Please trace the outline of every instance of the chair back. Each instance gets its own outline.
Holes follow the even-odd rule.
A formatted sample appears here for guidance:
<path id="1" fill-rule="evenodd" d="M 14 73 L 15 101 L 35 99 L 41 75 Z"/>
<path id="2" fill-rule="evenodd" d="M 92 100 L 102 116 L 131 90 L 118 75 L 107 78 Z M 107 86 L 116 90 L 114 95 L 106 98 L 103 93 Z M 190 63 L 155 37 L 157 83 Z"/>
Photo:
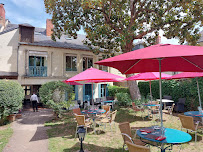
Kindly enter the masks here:
<path id="1" fill-rule="evenodd" d="M 107 105 L 103 105 L 103 109 L 107 112 L 103 113 L 106 114 L 110 111 L 110 107 L 112 106 Z"/>
<path id="2" fill-rule="evenodd" d="M 134 144 L 130 142 L 126 141 L 126 142 L 129 152 L 150 152 L 150 149 L 147 147 L 139 145 Z"/>
<path id="3" fill-rule="evenodd" d="M 150 103 L 155 104 L 159 104 L 159 101 L 153 101 Z"/>
<path id="4" fill-rule="evenodd" d="M 181 115 L 179 114 L 178 116 L 181 122 L 183 128 L 188 129 L 195 131 L 196 129 L 195 128 L 194 121 L 193 117 L 189 116 Z"/>
<path id="5" fill-rule="evenodd" d="M 128 135 L 132 138 L 132 135 L 130 126 L 129 122 L 125 122 L 123 123 L 119 123 L 119 128 L 122 134 L 123 133 L 124 133 Z M 128 141 L 131 142 L 129 138 L 124 138 L 126 137 L 122 135 L 124 142 Z"/>
<path id="6" fill-rule="evenodd" d="M 117 110 L 116 110 L 112 112 L 111 117 L 111 121 L 114 121 L 116 116 Z"/>
<path id="7" fill-rule="evenodd" d="M 76 120 L 78 125 L 85 125 L 85 116 L 83 115 L 76 115 Z"/>
<path id="8" fill-rule="evenodd" d="M 179 98 L 178 101 L 178 103 L 185 104 L 186 98 Z"/>
<path id="9" fill-rule="evenodd" d="M 81 111 L 80 108 L 75 108 L 77 109 L 73 109 L 73 113 L 77 115 L 81 115 Z"/>

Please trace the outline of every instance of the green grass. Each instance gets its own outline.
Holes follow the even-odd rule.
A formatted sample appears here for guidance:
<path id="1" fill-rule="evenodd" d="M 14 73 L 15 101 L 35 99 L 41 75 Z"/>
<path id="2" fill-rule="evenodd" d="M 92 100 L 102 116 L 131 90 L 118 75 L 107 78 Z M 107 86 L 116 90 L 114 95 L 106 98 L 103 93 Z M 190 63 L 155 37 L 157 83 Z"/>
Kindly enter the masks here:
<path id="1" fill-rule="evenodd" d="M 143 120 L 140 112 L 136 113 L 130 108 L 119 108 L 117 114 L 115 122 L 116 122 L 116 128 L 113 127 L 112 133 L 108 124 L 105 130 L 104 127 L 96 127 L 97 132 L 96 136 L 91 129 L 88 129 L 88 133 L 85 138 L 84 143 L 84 149 L 85 149 L 91 152 L 122 152 L 123 140 L 118 127 L 118 123 L 123 122 L 130 122 L 131 127 L 139 128 L 144 127 L 161 124 L 153 119 L 147 119 Z M 79 138 L 74 138 L 75 135 L 76 123 L 71 113 L 59 120 L 52 120 L 44 125 L 51 127 L 48 129 L 49 143 L 49 148 L 50 152 L 74 152 L 80 149 L 80 145 L 78 139 Z M 194 138 L 194 134 L 191 134 L 193 139 L 188 143 L 182 144 L 181 152 L 200 152 L 203 147 L 203 143 L 202 139 L 203 135 L 201 132 L 198 132 L 198 140 L 195 145 Z M 164 113 L 164 126 L 169 128 L 180 129 L 181 125 L 179 120 L 177 116 L 170 116 Z M 150 146 L 151 152 L 155 152 L 160 151 L 158 148 Z M 172 151 L 174 152 L 179 151 L 180 147 L 181 146 L 175 145 Z"/>
<path id="2" fill-rule="evenodd" d="M 2 152 L 7 143 L 8 143 L 9 139 L 13 133 L 13 131 L 10 126 L 10 123 L 9 125 L 3 126 L 0 127 L 0 152 Z"/>

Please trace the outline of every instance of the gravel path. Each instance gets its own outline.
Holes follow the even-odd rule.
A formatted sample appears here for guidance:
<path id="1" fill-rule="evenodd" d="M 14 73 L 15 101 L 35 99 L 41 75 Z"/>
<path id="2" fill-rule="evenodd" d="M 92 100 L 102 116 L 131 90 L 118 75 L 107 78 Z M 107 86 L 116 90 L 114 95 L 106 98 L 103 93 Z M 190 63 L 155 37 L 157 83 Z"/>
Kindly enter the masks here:
<path id="1" fill-rule="evenodd" d="M 22 119 L 19 119 L 11 124 L 14 132 L 8 143 L 4 149 L 3 152 L 48 152 L 48 137 L 46 133 L 47 128 L 49 127 L 44 127 L 44 123 L 52 118 L 52 110 L 46 109 L 39 109 L 39 112 L 27 111 L 23 112 L 22 115 Z"/>

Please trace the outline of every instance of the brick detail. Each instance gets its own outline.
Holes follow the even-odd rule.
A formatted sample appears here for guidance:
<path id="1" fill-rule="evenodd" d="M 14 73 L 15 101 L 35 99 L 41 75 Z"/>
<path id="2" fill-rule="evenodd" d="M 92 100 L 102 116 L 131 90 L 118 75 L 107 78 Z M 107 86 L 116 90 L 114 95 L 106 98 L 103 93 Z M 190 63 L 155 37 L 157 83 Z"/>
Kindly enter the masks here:
<path id="1" fill-rule="evenodd" d="M 53 34 L 52 28 L 53 30 L 53 25 L 51 19 L 47 19 L 46 22 L 46 34 L 47 36 L 51 36 L 52 32 Z"/>

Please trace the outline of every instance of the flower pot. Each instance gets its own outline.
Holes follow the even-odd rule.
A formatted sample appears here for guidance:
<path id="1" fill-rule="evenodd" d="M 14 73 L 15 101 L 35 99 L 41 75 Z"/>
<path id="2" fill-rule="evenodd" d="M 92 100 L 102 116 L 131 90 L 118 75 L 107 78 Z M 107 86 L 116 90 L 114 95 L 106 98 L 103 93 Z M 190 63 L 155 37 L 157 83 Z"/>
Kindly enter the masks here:
<path id="1" fill-rule="evenodd" d="M 16 115 L 14 114 L 12 114 L 8 116 L 9 123 L 10 122 L 11 122 L 15 121 Z"/>

